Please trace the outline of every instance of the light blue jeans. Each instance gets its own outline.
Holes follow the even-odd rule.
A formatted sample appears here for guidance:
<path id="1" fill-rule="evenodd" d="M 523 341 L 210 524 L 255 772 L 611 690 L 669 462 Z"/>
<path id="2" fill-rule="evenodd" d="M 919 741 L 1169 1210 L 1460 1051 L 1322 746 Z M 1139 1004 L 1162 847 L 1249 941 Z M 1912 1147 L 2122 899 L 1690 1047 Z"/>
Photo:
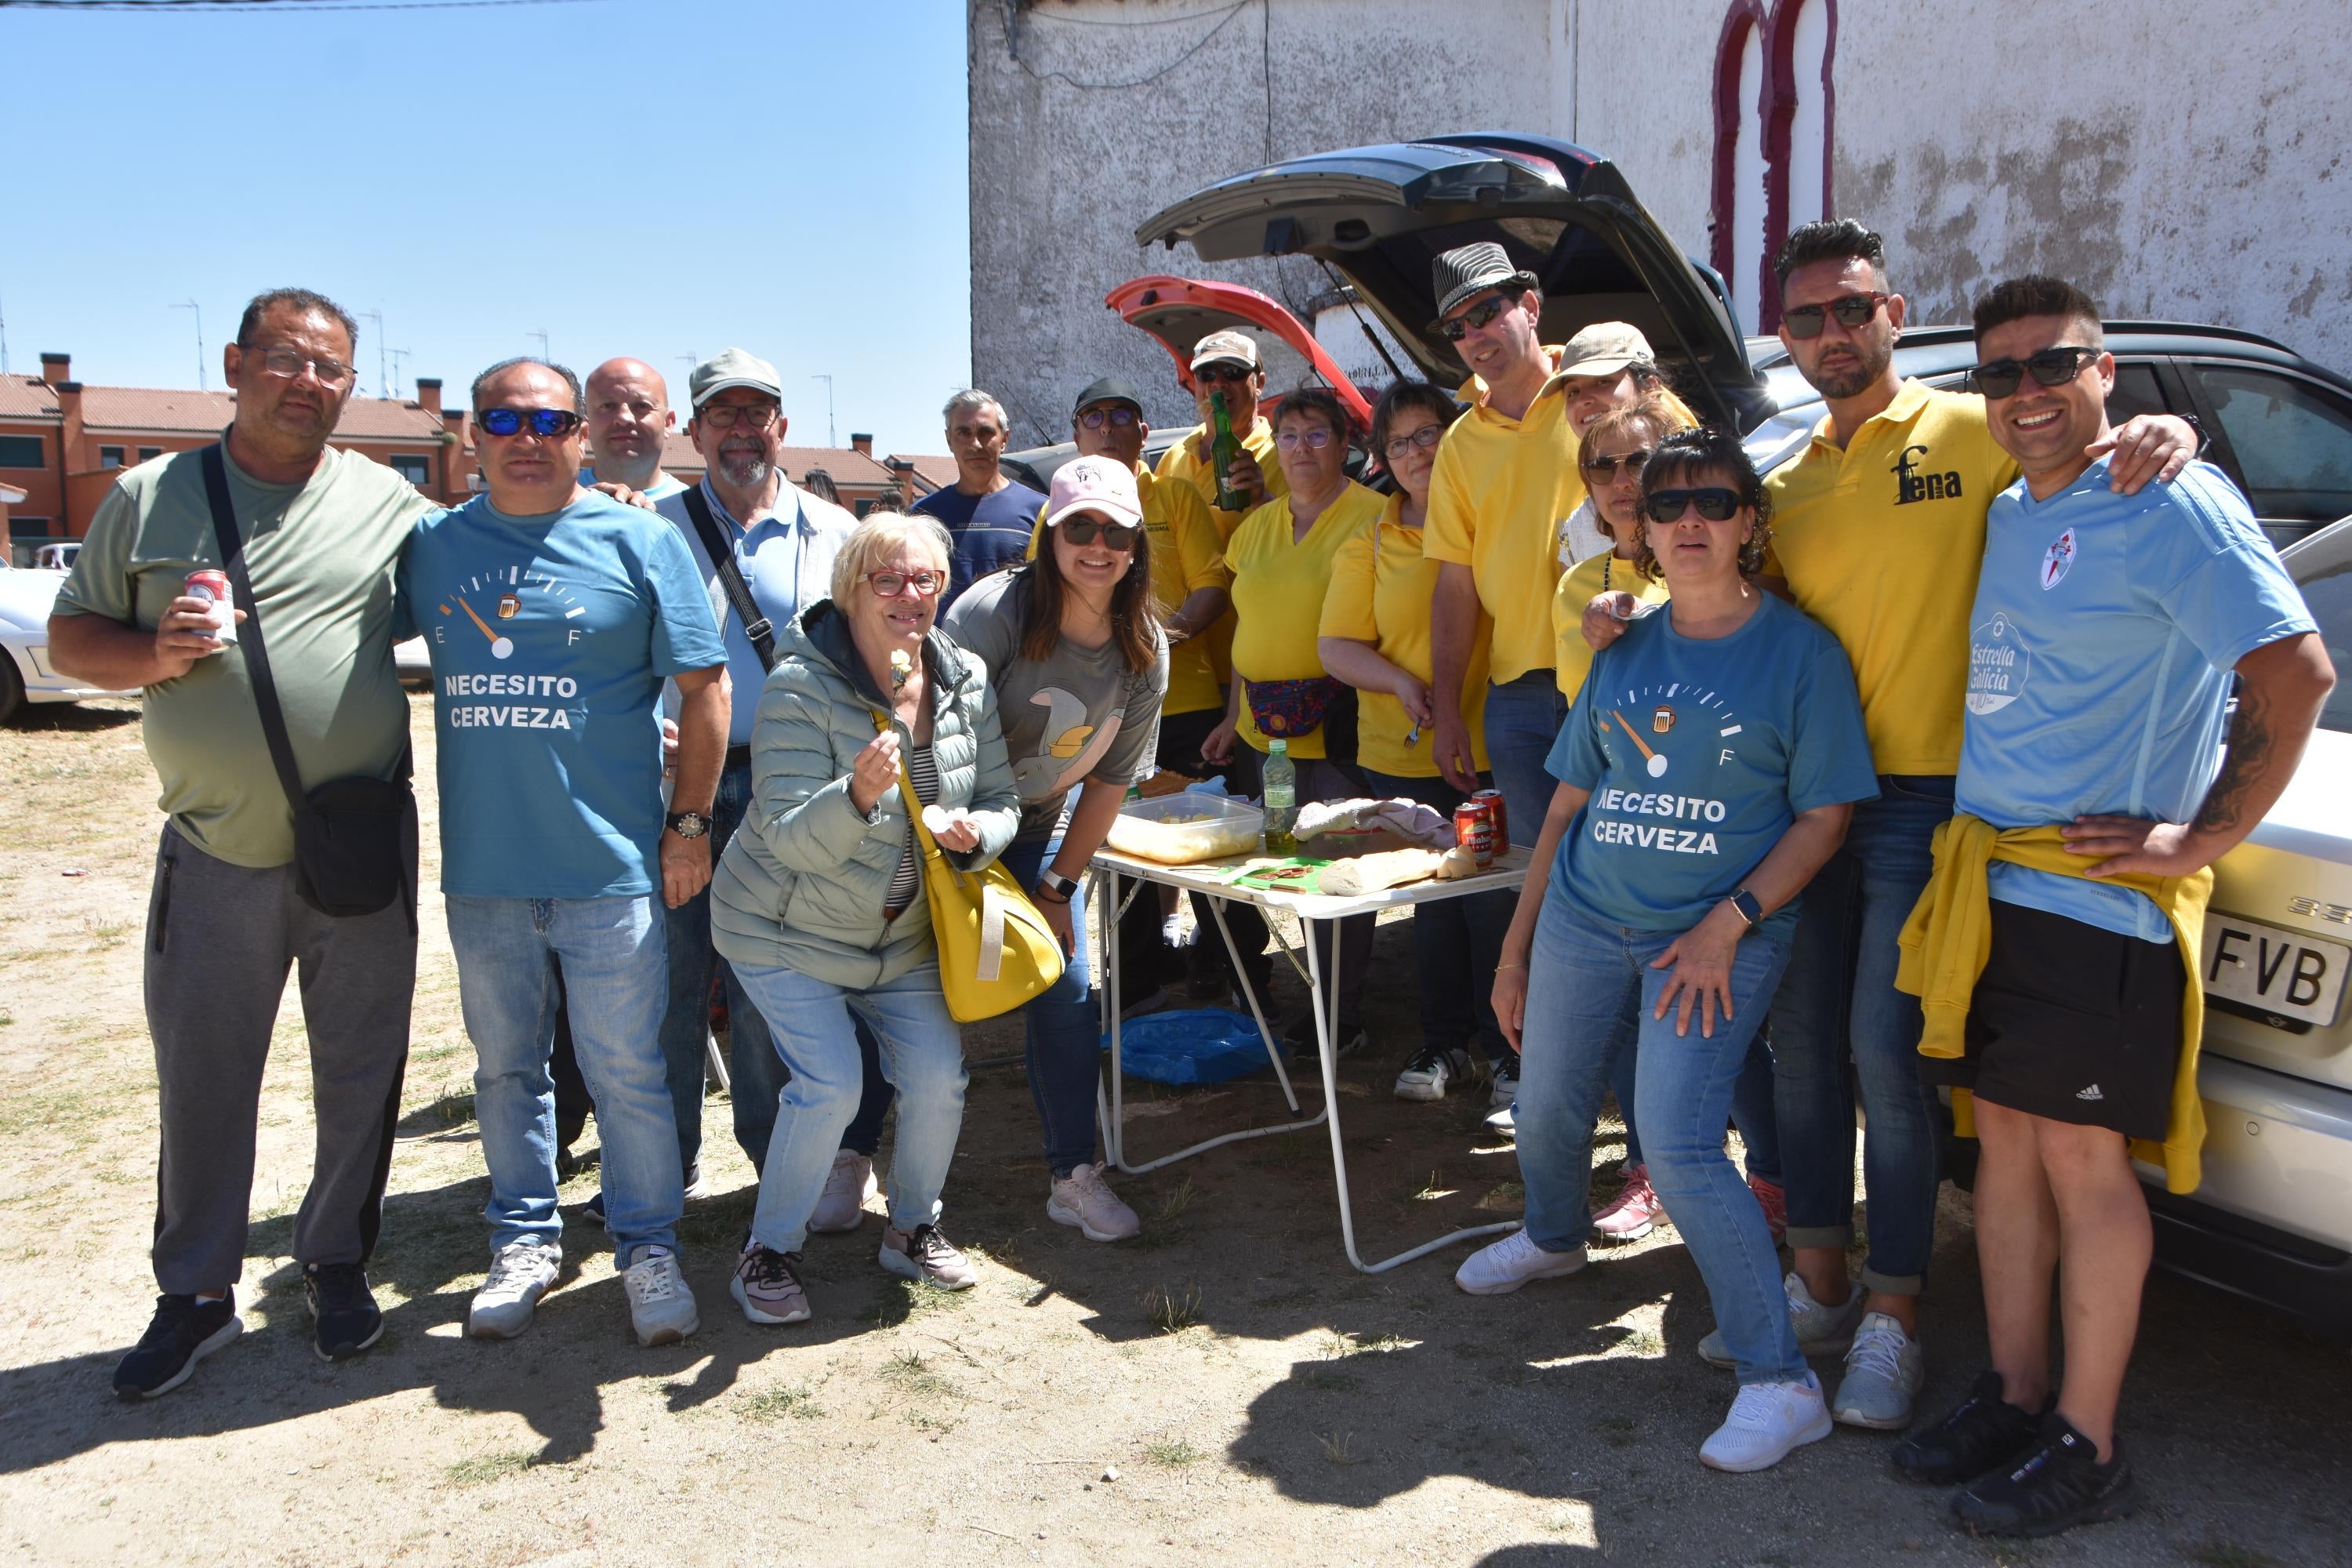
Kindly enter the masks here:
<path id="1" fill-rule="evenodd" d="M 754 1240 L 778 1252 L 799 1252 L 842 1138 L 859 1107 L 866 1078 L 852 1017 L 865 1021 L 879 1043 L 883 1073 L 896 1091 L 898 1128 L 887 1186 L 889 1224 L 904 1232 L 939 1220 L 941 1194 L 961 1131 L 967 1078 L 959 1027 L 948 1012 L 935 959 L 898 977 L 862 990 L 847 990 L 783 968 L 735 967 L 735 974 L 767 1022 L 777 1050 L 790 1071 L 764 1162 L 751 1230 Z"/>
<path id="2" fill-rule="evenodd" d="M 1567 703 L 1551 668 L 1530 670 L 1509 683 L 1488 686 L 1482 724 L 1492 775 L 1505 800 L 1510 842 L 1523 847 L 1534 847 L 1558 784 L 1544 765 L 1567 714 Z"/>
<path id="3" fill-rule="evenodd" d="M 567 900 L 471 897 L 446 895 L 447 922 L 458 965 L 463 1023 L 477 1049 L 476 1113 L 493 1189 L 486 1212 L 495 1249 L 519 1240 L 559 1242 L 553 1085 L 549 1068 L 559 995 L 555 966 L 560 963 L 577 1060 L 597 1110 L 607 1226 L 623 1269 L 648 1247 L 676 1247 L 675 1229 L 683 1207 L 682 1169 L 658 1036 L 668 984 L 664 914 L 655 895 Z"/>
<path id="4" fill-rule="evenodd" d="M 1784 944 L 1751 934 L 1736 950 L 1731 974 L 1733 1017 L 1705 1037 L 1695 1008 L 1686 1036 L 1675 1033 L 1674 1013 L 1662 1020 L 1651 1016 L 1669 973 L 1649 967 L 1679 933 L 1606 927 L 1574 910 L 1556 884 L 1549 889 L 1532 945 L 1516 1122 L 1518 1157 L 1527 1190 L 1524 1225 L 1530 1240 L 1548 1252 L 1567 1252 L 1585 1244 L 1591 1221 L 1589 1197 L 1593 1124 L 1613 1054 L 1627 1032 L 1635 1036 L 1639 1073 L 1636 1104 L 1650 1180 L 1670 1213 L 1707 1287 L 1717 1319 L 1742 1383 L 1801 1380 L 1808 1373 L 1787 1313 L 1778 1253 L 1756 1200 L 1728 1159 L 1723 1142 L 1735 1089 L 1789 954 Z"/>

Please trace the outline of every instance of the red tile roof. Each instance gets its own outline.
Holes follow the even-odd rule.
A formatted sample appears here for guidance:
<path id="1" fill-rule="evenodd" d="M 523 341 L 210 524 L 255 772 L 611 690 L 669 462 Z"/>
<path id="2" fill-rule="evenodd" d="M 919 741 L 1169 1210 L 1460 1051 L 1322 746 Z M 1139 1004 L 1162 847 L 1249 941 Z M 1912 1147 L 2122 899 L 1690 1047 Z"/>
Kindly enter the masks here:
<path id="1" fill-rule="evenodd" d="M 960 475 L 953 458 L 943 455 L 911 454 L 890 454 L 894 459 L 912 463 L 920 492 L 926 493 L 955 484 Z"/>
<path id="2" fill-rule="evenodd" d="M 37 377 L 11 375 L 0 379 L 0 417 L 17 417 L 53 418 L 58 415 L 54 390 Z"/>
<path id="3" fill-rule="evenodd" d="M 798 483 L 811 468 L 823 468 L 837 484 L 861 489 L 879 489 L 890 484 L 895 477 L 879 460 L 851 448 L 785 447 L 781 451 L 782 465 L 788 478 Z M 667 471 L 683 478 L 698 478 L 708 466 L 682 432 L 671 431 L 665 438 L 663 466 Z M 919 462 L 948 462 L 950 483 L 953 476 L 951 459 L 916 459 Z"/>
<path id="4" fill-rule="evenodd" d="M 234 393 L 87 385 L 84 389 L 82 407 L 85 427 L 96 431 L 205 433 L 220 430 L 234 419 Z M 335 434 L 341 438 L 431 441 L 442 428 L 439 420 L 415 403 L 355 396 L 347 403 Z M 60 413 L 56 390 L 34 377 L 0 377 L 0 417 L 58 418 Z"/>

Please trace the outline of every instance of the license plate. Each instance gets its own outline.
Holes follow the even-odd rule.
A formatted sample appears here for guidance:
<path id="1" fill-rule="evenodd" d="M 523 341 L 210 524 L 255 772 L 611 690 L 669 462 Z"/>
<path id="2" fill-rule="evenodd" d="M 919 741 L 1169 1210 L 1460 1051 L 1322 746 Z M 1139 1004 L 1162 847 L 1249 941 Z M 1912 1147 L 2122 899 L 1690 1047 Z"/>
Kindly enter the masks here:
<path id="1" fill-rule="evenodd" d="M 2334 1024 L 2348 971 L 2352 969 L 2352 947 L 2264 923 L 2209 911 L 2204 925 L 2201 966 L 2204 990 L 2210 994 L 2285 1017 L 2324 1026 Z"/>

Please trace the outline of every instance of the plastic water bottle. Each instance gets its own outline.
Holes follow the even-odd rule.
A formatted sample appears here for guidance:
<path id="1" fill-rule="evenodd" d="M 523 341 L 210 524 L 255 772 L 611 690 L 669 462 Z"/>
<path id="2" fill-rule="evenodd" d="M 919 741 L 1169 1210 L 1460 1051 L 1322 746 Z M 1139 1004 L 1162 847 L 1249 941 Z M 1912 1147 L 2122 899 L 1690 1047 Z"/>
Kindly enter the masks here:
<path id="1" fill-rule="evenodd" d="M 1268 854 L 1286 856 L 1297 854 L 1297 845 L 1293 830 L 1297 817 L 1295 767 L 1287 755 L 1286 740 L 1276 739 L 1271 742 L 1271 752 L 1263 767 L 1264 842 Z"/>

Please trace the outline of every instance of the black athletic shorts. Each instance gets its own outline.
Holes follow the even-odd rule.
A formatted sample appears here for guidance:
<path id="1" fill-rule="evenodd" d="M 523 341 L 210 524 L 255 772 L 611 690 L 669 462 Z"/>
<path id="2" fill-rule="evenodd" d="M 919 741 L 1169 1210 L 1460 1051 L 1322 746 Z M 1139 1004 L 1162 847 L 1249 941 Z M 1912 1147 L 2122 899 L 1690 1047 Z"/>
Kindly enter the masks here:
<path id="1" fill-rule="evenodd" d="M 2180 1044 L 2184 973 L 2176 944 L 2145 942 L 2045 911 L 1994 900 L 1990 958 L 1973 994 L 1965 1033 L 1965 1058 L 1921 1058 L 1927 1081 L 1967 1089 L 1989 1102 L 2052 1121 L 2111 1129 L 2131 1138 L 2162 1139 L 2168 1130 Z"/>

